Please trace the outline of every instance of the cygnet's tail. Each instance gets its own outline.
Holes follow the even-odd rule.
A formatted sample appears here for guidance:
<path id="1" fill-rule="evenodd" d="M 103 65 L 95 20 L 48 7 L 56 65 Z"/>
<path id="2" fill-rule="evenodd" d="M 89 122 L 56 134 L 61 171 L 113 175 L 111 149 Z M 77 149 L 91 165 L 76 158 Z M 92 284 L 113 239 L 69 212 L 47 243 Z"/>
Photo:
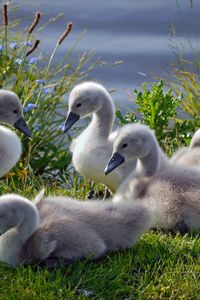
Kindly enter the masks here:
<path id="1" fill-rule="evenodd" d="M 40 202 L 44 199 L 45 193 L 45 188 L 43 188 L 35 198 L 33 202 L 35 205 L 35 206 L 39 205 Z"/>

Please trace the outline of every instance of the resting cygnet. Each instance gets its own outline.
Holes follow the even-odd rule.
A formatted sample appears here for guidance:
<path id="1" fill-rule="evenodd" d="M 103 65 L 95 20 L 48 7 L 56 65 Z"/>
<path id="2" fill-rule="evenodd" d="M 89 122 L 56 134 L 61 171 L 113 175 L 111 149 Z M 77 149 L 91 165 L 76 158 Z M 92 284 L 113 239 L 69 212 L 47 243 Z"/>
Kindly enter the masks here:
<path id="1" fill-rule="evenodd" d="M 122 184 L 116 193 L 112 201 L 116 203 L 123 202 L 131 202 L 135 200 L 139 201 L 152 212 L 153 222 L 153 227 L 157 227 L 166 230 L 173 230 L 174 228 L 180 231 L 185 231 L 189 228 L 200 229 L 200 172 L 195 169 L 178 165 L 176 166 L 169 166 L 157 172 L 152 176 L 146 176 L 149 172 L 143 172 L 144 176 L 138 175 L 134 171 Z M 142 160 L 141 164 L 144 170 L 148 170 L 150 166 L 154 167 L 159 156 L 155 151 L 153 156 L 148 156 L 149 143 L 143 144 L 145 143 L 145 139 L 141 142 L 136 139 L 134 143 L 131 138 L 130 125 L 129 128 L 122 128 L 119 133 L 114 143 L 114 152 L 113 157 L 110 161 L 106 170 L 112 170 L 119 165 L 119 158 L 123 164 L 123 162 L 129 160 L 137 151 L 138 157 Z"/>
<path id="2" fill-rule="evenodd" d="M 102 201 L 80 201 L 62 197 L 49 197 L 42 199 L 43 195 L 38 196 L 35 204 L 22 197 L 13 194 L 0 196 L 0 231 L 2 235 L 0 237 L 0 261 L 8 264 L 12 266 L 17 266 L 22 263 L 29 263 L 49 259 L 62 258 L 71 262 L 85 258 L 94 259 L 99 257 L 110 251 L 114 251 L 134 245 L 142 233 L 149 229 L 151 221 L 148 209 L 144 208 L 141 203 L 114 204 Z"/>
<path id="3" fill-rule="evenodd" d="M 113 101 L 107 90 L 100 84 L 93 82 L 86 82 L 78 85 L 71 91 L 69 98 L 69 107 L 67 119 L 65 123 L 64 132 L 67 132 L 78 120 L 86 117 L 92 115 L 92 120 L 88 126 L 75 140 L 72 145 L 73 159 L 73 164 L 76 170 L 82 175 L 98 183 L 103 183 L 114 193 L 122 182 L 134 168 L 136 164 L 136 160 L 132 160 L 127 164 L 125 164 L 108 176 L 105 176 L 104 169 L 110 156 L 112 153 L 113 142 L 117 133 L 112 131 L 115 115 L 115 110 Z"/>
<path id="4" fill-rule="evenodd" d="M 192 139 L 189 147 L 182 148 L 176 152 L 174 156 L 170 160 L 172 164 L 179 164 L 194 167 L 200 168 L 200 129 L 198 129 L 195 133 Z"/>
<path id="5" fill-rule="evenodd" d="M 0 88 L 0 122 L 8 124 L 14 127 L 30 137 L 32 137 L 32 135 L 23 117 L 23 109 L 20 101 L 17 95 L 13 92 L 6 90 L 1 90 Z"/>
<path id="6" fill-rule="evenodd" d="M 0 126 L 0 177 L 4 176 L 5 174 L 9 172 L 12 167 L 17 163 L 21 156 L 22 149 L 21 142 L 17 135 L 12 131 L 4 126 Z"/>

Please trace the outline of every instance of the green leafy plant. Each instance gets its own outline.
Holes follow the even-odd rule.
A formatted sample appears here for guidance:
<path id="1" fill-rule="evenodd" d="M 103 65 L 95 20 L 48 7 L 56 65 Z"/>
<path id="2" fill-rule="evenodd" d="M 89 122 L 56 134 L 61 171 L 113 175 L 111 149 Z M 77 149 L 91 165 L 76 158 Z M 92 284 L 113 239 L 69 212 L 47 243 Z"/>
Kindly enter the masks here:
<path id="1" fill-rule="evenodd" d="M 158 83 L 153 83 L 151 88 L 147 88 L 147 84 L 143 83 L 141 90 L 134 89 L 134 96 L 132 99 L 136 105 L 136 112 L 129 111 L 124 115 L 119 111 L 116 112 L 117 119 L 120 125 L 137 122 L 144 123 L 154 130 L 157 138 L 161 146 L 170 157 L 178 147 L 187 146 L 190 142 L 191 138 L 194 133 L 200 126 L 200 117 L 197 115 L 192 118 L 189 118 L 184 115 L 183 106 L 184 97 L 180 91 L 174 94 L 173 91 L 165 86 L 163 81 L 159 81 Z"/>

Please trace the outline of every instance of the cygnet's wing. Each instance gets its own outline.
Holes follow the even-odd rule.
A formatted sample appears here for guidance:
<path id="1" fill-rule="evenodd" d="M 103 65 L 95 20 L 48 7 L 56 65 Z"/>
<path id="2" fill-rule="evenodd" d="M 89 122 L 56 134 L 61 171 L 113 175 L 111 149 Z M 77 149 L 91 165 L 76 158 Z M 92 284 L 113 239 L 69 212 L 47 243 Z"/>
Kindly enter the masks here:
<path id="1" fill-rule="evenodd" d="M 179 161 L 179 159 L 181 159 L 185 154 L 189 152 L 189 149 L 186 147 L 180 149 L 171 157 L 170 161 L 171 163 L 175 163 Z"/>

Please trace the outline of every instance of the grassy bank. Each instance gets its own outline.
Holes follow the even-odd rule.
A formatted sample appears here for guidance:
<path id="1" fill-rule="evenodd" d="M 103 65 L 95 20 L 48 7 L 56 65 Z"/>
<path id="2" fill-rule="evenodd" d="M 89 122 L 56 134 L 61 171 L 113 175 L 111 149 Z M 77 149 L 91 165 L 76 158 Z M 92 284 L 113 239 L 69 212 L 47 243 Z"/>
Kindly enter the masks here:
<path id="1" fill-rule="evenodd" d="M 43 266 L 33 265 L 27 267 L 23 266 L 16 269 L 11 269 L 1 264 L 0 267 L 0 299 L 4 300 L 11 299 L 22 299 L 26 300 L 31 299 L 94 299 L 185 299 L 199 299 L 200 289 L 199 281 L 200 279 L 200 238 L 196 232 L 192 232 L 184 236 L 178 235 L 174 236 L 168 233 L 156 232 L 152 231 L 143 235 L 134 248 L 109 254 L 97 262 L 82 261 L 68 266 L 63 266 L 50 270 Z M 47 186 L 47 192 L 51 194 L 60 194 L 75 197 L 84 200 L 89 189 L 89 187 L 86 181 L 82 181 L 80 185 L 74 183 L 72 190 L 61 189 L 58 183 L 57 184 Z M 23 188 L 15 191 L 30 198 L 37 194 L 37 190 L 36 185 L 25 184 Z M 10 192 L 10 186 L 1 182 L 0 187 L 1 191 Z M 96 186 L 97 191 L 103 188 Z"/>

